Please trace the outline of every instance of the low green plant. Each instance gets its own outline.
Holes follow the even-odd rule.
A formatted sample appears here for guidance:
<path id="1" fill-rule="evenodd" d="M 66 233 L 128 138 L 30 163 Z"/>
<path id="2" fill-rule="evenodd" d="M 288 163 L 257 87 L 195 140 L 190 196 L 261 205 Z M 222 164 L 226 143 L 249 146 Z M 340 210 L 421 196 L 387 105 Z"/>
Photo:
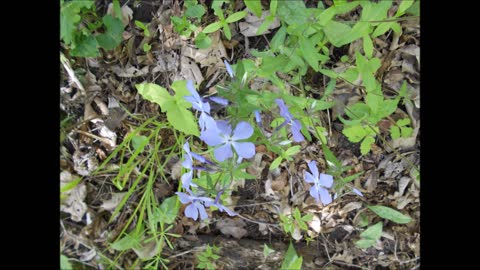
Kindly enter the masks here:
<path id="1" fill-rule="evenodd" d="M 310 221 L 314 218 L 312 214 L 303 215 L 302 217 L 301 213 L 298 208 L 295 208 L 293 214 L 291 215 L 286 215 L 280 214 L 281 225 L 284 231 L 288 234 L 292 235 L 296 229 L 298 229 L 302 231 L 307 231 L 308 229 L 306 222 Z"/>
<path id="2" fill-rule="evenodd" d="M 60 37 L 64 43 L 70 50 L 70 55 L 82 57 L 96 57 L 100 55 L 99 47 L 107 50 L 111 50 L 117 47 L 122 42 L 122 34 L 124 27 L 121 18 L 121 12 L 116 12 L 116 17 L 107 14 L 100 20 L 95 11 L 95 5 L 93 0 L 77 1 L 67 1 L 61 0 L 60 21 Z M 121 9 L 117 0 L 114 1 L 114 9 L 119 11 Z"/>
<path id="3" fill-rule="evenodd" d="M 217 6 L 212 7 L 214 8 L 214 14 L 218 17 L 220 21 L 215 22 L 205 27 L 202 32 L 205 34 L 208 34 L 216 31 L 222 28 L 226 38 L 229 40 L 231 39 L 231 31 L 228 23 L 232 23 L 240 20 L 246 16 L 247 12 L 246 11 L 242 11 L 234 13 L 225 18 L 223 11 L 221 7 L 217 5 Z"/>
<path id="4" fill-rule="evenodd" d="M 207 243 L 206 249 L 202 252 L 197 254 L 197 259 L 199 262 L 196 267 L 200 269 L 205 269 L 212 270 L 216 269 L 216 265 L 215 261 L 219 259 L 221 257 L 217 254 L 219 253 L 221 248 L 215 246 L 215 245 L 211 246 Z"/>
<path id="5" fill-rule="evenodd" d="M 280 268 L 282 270 L 300 270 L 303 262 L 303 258 L 302 256 L 298 256 L 292 243 L 290 242 L 288 249 L 284 257 L 284 259 Z"/>

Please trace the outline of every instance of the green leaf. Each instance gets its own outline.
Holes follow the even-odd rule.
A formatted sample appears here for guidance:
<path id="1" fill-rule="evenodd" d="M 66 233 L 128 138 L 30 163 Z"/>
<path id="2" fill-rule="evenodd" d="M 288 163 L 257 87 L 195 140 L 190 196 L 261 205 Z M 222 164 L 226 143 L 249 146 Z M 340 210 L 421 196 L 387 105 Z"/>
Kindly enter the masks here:
<path id="1" fill-rule="evenodd" d="M 285 43 L 286 33 L 286 27 L 284 26 L 280 27 L 272 39 L 270 43 L 270 47 L 273 51 L 277 51 L 281 45 L 282 45 Z"/>
<path id="2" fill-rule="evenodd" d="M 412 220 L 411 217 L 404 215 L 398 211 L 391 208 L 379 205 L 375 206 L 367 206 L 368 208 L 374 212 L 379 216 L 386 219 L 390 220 L 399 224 L 404 224 L 408 223 Z"/>
<path id="3" fill-rule="evenodd" d="M 397 126 L 391 126 L 390 130 L 390 134 L 392 138 L 392 139 L 396 139 L 400 138 L 401 134 L 400 136 L 400 128 Z"/>
<path id="4" fill-rule="evenodd" d="M 360 236 L 366 239 L 375 240 L 375 241 L 379 239 L 380 239 L 382 233 L 383 223 L 381 222 L 379 222 L 372 226 L 371 226 L 360 234 Z"/>
<path id="5" fill-rule="evenodd" d="M 146 145 L 146 141 L 149 139 L 145 136 L 141 135 L 134 135 L 136 136 L 132 137 L 131 143 L 134 150 L 135 150 L 139 149 L 142 145 Z"/>
<path id="6" fill-rule="evenodd" d="M 69 261 L 68 257 L 67 257 L 64 255 L 60 255 L 60 269 L 63 270 L 69 270 L 73 269 L 73 268 Z"/>
<path id="7" fill-rule="evenodd" d="M 298 145 L 291 147 L 286 150 L 285 153 L 286 156 L 292 156 L 298 153 L 299 152 L 301 147 Z"/>
<path id="8" fill-rule="evenodd" d="M 177 198 L 175 195 L 164 200 L 158 209 L 158 222 L 162 222 L 166 224 L 171 224 L 174 222 L 180 208 L 180 204 L 177 202 Z"/>
<path id="9" fill-rule="evenodd" d="M 368 35 L 369 33 L 370 24 L 365 22 L 358 22 L 358 23 L 354 25 L 350 32 L 344 35 L 338 42 L 339 46 L 343 46 L 344 45 L 352 42 L 358 39 L 363 37 L 364 35 Z"/>
<path id="10" fill-rule="evenodd" d="M 371 149 L 371 145 L 375 142 L 375 138 L 371 136 L 367 136 L 362 142 L 360 147 L 361 153 L 362 155 L 366 155 Z"/>
<path id="11" fill-rule="evenodd" d="M 326 27 L 328 23 L 334 22 L 332 20 L 336 13 L 336 9 L 335 6 L 332 6 L 325 10 L 321 13 L 319 15 L 317 18 L 318 19 L 317 23 L 321 26 L 322 26 Z"/>
<path id="12" fill-rule="evenodd" d="M 81 34 L 76 36 L 75 35 L 75 39 L 74 46 L 71 51 L 71 55 L 73 56 L 84 57 L 96 57 L 100 55 L 99 51 L 97 47 L 98 45 L 97 41 L 94 36 L 89 35 L 87 36 Z"/>
<path id="13" fill-rule="evenodd" d="M 223 25 L 221 22 L 215 22 L 211 24 L 204 28 L 204 30 L 202 32 L 206 34 L 214 32 L 220 29 Z"/>
<path id="14" fill-rule="evenodd" d="M 318 51 L 315 47 L 315 43 L 314 45 L 309 39 L 300 39 L 299 43 L 300 45 L 300 50 L 302 53 L 303 57 L 310 66 L 316 71 L 318 71 L 319 67 L 318 63 L 322 59 L 320 59 Z"/>
<path id="15" fill-rule="evenodd" d="M 136 87 L 140 95 L 145 99 L 152 102 L 159 104 L 161 108 L 162 112 L 165 112 L 168 103 L 172 103 L 174 99 L 175 98 L 171 96 L 166 89 L 158 85 L 151 83 L 144 83 L 140 84 L 137 84 Z"/>
<path id="16" fill-rule="evenodd" d="M 228 24 L 224 24 L 223 26 L 223 30 L 226 38 L 229 40 L 231 39 L 231 32 L 230 28 Z"/>
<path id="17" fill-rule="evenodd" d="M 405 119 L 399 119 L 396 123 L 397 126 L 401 126 L 400 127 L 409 125 L 411 122 L 412 121 L 408 118 L 403 118 Z"/>
<path id="18" fill-rule="evenodd" d="M 144 52 L 149 52 L 151 49 L 151 45 L 147 43 L 144 43 L 143 48 Z"/>
<path id="19" fill-rule="evenodd" d="M 319 72 L 331 78 L 336 79 L 338 76 L 339 75 L 335 72 L 331 70 L 325 69 L 319 69 Z"/>
<path id="20" fill-rule="evenodd" d="M 271 0 L 270 3 L 270 12 L 271 16 L 275 17 L 276 15 L 277 8 L 278 4 L 278 1 L 276 0 Z"/>
<path id="21" fill-rule="evenodd" d="M 335 21 L 331 21 L 327 23 L 323 29 L 327 38 L 335 47 L 339 47 L 349 42 L 344 43 L 343 40 L 349 35 L 352 30 L 352 28 L 346 24 L 340 23 Z"/>
<path id="22" fill-rule="evenodd" d="M 420 1 L 415 1 L 413 5 L 409 8 L 407 9 L 405 13 L 408 14 L 410 14 L 416 16 L 420 16 Z"/>
<path id="23" fill-rule="evenodd" d="M 117 18 L 115 18 L 110 15 L 105 15 L 103 18 L 103 22 L 106 28 L 106 32 L 97 36 L 96 38 L 99 45 L 107 50 L 112 50 L 120 44 L 122 40 L 122 35 L 124 27 L 122 21 Z"/>
<path id="24" fill-rule="evenodd" d="M 206 49 L 210 47 L 212 43 L 212 41 L 210 37 L 206 34 L 202 32 L 200 32 L 197 36 L 195 40 L 195 45 L 200 49 Z"/>
<path id="25" fill-rule="evenodd" d="M 401 127 L 401 131 L 402 137 L 407 138 L 411 136 L 412 136 L 413 132 L 413 129 L 409 127 Z"/>
<path id="26" fill-rule="evenodd" d="M 245 4 L 249 10 L 253 12 L 259 19 L 262 15 L 262 7 L 261 0 L 247 0 L 249 1 L 244 1 Z"/>
<path id="27" fill-rule="evenodd" d="M 300 270 L 302 265 L 303 257 L 299 257 L 296 252 L 291 242 L 290 243 L 289 247 L 286 253 L 280 269 L 285 270 Z"/>
<path id="28" fill-rule="evenodd" d="M 308 214 L 304 216 L 300 219 L 303 221 L 307 222 L 312 220 L 313 219 L 313 215 L 312 214 Z"/>
<path id="29" fill-rule="evenodd" d="M 387 32 L 394 24 L 399 24 L 395 22 L 382 22 L 377 26 L 375 30 L 372 34 L 372 37 L 377 37 Z"/>
<path id="30" fill-rule="evenodd" d="M 151 36 L 150 35 L 150 33 L 147 26 L 140 21 L 136 20 L 135 21 L 135 25 L 144 31 L 144 35 L 147 37 Z"/>
<path id="31" fill-rule="evenodd" d="M 204 7 L 201 5 L 195 5 L 188 7 L 185 13 L 186 16 L 190 18 L 201 18 L 205 13 L 206 12 Z"/>
<path id="32" fill-rule="evenodd" d="M 335 11 L 336 14 L 343 14 L 349 12 L 360 4 L 359 1 L 345 2 L 347 1 L 334 1 Z"/>
<path id="33" fill-rule="evenodd" d="M 247 12 L 245 11 L 241 11 L 231 14 L 225 21 L 228 23 L 232 23 L 240 20 L 246 16 L 247 14 Z"/>
<path id="34" fill-rule="evenodd" d="M 375 240 L 365 239 L 361 239 L 354 243 L 359 247 L 359 248 L 364 249 L 368 248 L 374 245 L 376 242 Z"/>
<path id="35" fill-rule="evenodd" d="M 363 127 L 359 125 L 355 125 L 355 126 L 346 127 L 344 128 L 342 133 L 352 142 L 356 143 L 363 139 L 367 134 L 367 133 Z"/>
<path id="36" fill-rule="evenodd" d="M 119 251 L 125 251 L 134 248 L 140 248 L 141 246 L 140 242 L 140 238 L 138 234 L 132 233 L 134 234 L 126 234 L 124 235 L 126 236 L 121 239 L 116 241 L 112 244 L 109 246 L 113 249 Z"/>
<path id="37" fill-rule="evenodd" d="M 175 106 L 167 111 L 167 119 L 172 126 L 176 129 L 190 135 L 199 136 L 199 133 L 198 129 L 197 124 L 193 115 L 190 111 L 180 107 Z"/>
<path id="38" fill-rule="evenodd" d="M 260 35 L 267 31 L 270 24 L 271 25 L 274 21 L 275 17 L 271 16 L 267 16 L 263 22 L 262 23 L 257 30 L 256 34 L 259 35 Z"/>
<path id="39" fill-rule="evenodd" d="M 322 148 L 326 161 L 327 159 L 327 165 L 328 163 L 329 167 L 333 165 L 329 165 L 332 164 L 336 167 L 339 168 L 341 167 L 341 163 L 335 156 L 331 150 L 326 146 L 326 142 L 322 142 Z"/>
<path id="40" fill-rule="evenodd" d="M 276 251 L 268 246 L 269 245 L 264 244 L 263 255 L 264 253 L 264 258 L 267 258 L 269 254 L 273 253 L 274 252 Z"/>
<path id="41" fill-rule="evenodd" d="M 365 172 L 360 172 L 358 173 L 357 173 L 353 175 L 348 176 L 344 178 L 341 178 L 342 183 L 347 183 L 352 181 L 356 179 Z"/>
<path id="42" fill-rule="evenodd" d="M 272 170 L 278 167 L 283 159 L 282 158 L 281 156 L 280 156 L 276 158 L 271 164 L 269 168 L 269 170 Z"/>
<path id="43" fill-rule="evenodd" d="M 67 45 L 73 41 L 74 35 L 76 31 L 76 27 L 80 21 L 81 18 L 79 14 L 81 10 L 85 8 L 87 9 L 91 8 L 95 1 L 91 0 L 92 1 L 73 1 L 63 2 L 61 6 L 60 15 L 60 36 Z"/>
<path id="44" fill-rule="evenodd" d="M 270 76 L 280 69 L 278 68 L 284 66 L 289 62 L 289 60 L 286 56 L 282 55 L 280 55 L 276 57 L 271 57 L 267 56 L 262 58 L 262 64 L 261 64 L 257 74 L 262 77 L 266 77 Z"/>
<path id="45" fill-rule="evenodd" d="M 405 14 L 406 11 L 411 7 L 414 2 L 414 0 L 402 0 L 395 15 L 395 17 L 399 17 Z"/>
<path id="46" fill-rule="evenodd" d="M 368 58 L 372 58 L 373 54 L 373 50 L 374 48 L 373 43 L 369 35 L 365 35 L 363 38 L 363 46 L 365 54 L 367 57 Z"/>
<path id="47" fill-rule="evenodd" d="M 368 1 L 362 1 L 361 4 L 363 8 L 362 9 L 361 21 L 377 21 L 386 19 L 387 15 L 387 13 L 392 4 L 392 0 L 382 0 L 377 3 L 373 3 Z"/>

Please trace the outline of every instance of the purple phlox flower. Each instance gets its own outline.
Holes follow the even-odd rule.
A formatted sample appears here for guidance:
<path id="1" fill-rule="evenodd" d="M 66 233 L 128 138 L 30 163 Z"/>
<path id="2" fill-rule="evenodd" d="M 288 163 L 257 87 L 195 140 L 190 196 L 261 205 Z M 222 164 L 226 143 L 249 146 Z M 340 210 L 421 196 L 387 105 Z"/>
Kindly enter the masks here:
<path id="1" fill-rule="evenodd" d="M 358 189 L 354 188 L 352 188 L 352 192 L 353 192 L 358 195 L 362 197 L 363 197 L 363 195 Z"/>
<path id="2" fill-rule="evenodd" d="M 183 148 L 186 154 L 186 157 L 182 164 L 183 167 L 189 170 L 184 174 L 182 175 L 181 179 L 183 188 L 187 189 L 191 186 L 197 187 L 196 183 L 192 183 L 193 174 L 193 170 L 215 171 L 215 169 L 208 167 L 197 166 L 193 166 L 193 158 L 202 163 L 205 163 L 212 166 L 217 167 L 217 165 L 211 161 L 196 153 L 192 152 L 191 152 L 188 141 L 183 146 Z"/>
<path id="3" fill-rule="evenodd" d="M 253 127 L 248 123 L 243 121 L 238 123 L 234 131 L 232 133 L 232 127 L 227 121 L 223 120 L 215 121 L 215 125 L 212 123 L 208 123 L 205 131 L 201 133 L 200 137 L 208 146 L 219 146 L 214 151 L 215 158 L 221 162 L 233 156 L 232 147 L 233 147 L 238 155 L 243 158 L 252 158 L 255 154 L 255 145 L 250 142 L 239 142 L 237 141 L 249 138 L 253 133 Z"/>
<path id="4" fill-rule="evenodd" d="M 226 67 L 226 69 L 231 78 L 234 78 L 234 74 L 232 69 L 228 62 L 225 60 L 224 59 L 224 63 Z"/>
<path id="5" fill-rule="evenodd" d="M 315 198 L 317 202 L 321 201 L 323 205 L 327 205 L 332 202 L 332 198 L 327 188 L 331 188 L 333 184 L 333 176 L 326 174 L 321 173 L 320 175 L 315 161 L 309 161 L 308 166 L 312 174 L 308 172 L 305 172 L 304 179 L 306 182 L 315 184 L 310 188 L 310 195 Z"/>
<path id="6" fill-rule="evenodd" d="M 206 197 L 198 197 L 184 193 L 180 192 L 176 192 L 182 204 L 192 203 L 185 208 L 185 216 L 189 217 L 195 220 L 197 220 L 199 213 L 200 215 L 200 219 L 203 220 L 209 217 L 205 209 L 205 205 L 209 203 L 209 205 L 213 203 L 213 199 Z"/>
<path id="7" fill-rule="evenodd" d="M 201 129 L 203 130 L 205 126 L 205 122 L 207 117 L 209 117 L 210 111 L 210 105 L 208 102 L 204 102 L 203 100 L 195 89 L 193 83 L 193 81 L 189 80 L 187 82 L 187 88 L 188 90 L 191 94 L 191 96 L 184 96 L 185 100 L 186 100 L 192 104 L 193 108 L 194 108 L 202 113 L 201 114 L 199 118 L 199 124 Z"/>
<path id="8" fill-rule="evenodd" d="M 277 129 L 279 129 L 287 124 L 291 126 L 291 131 L 295 142 L 300 142 L 304 140 L 304 138 L 300 131 L 302 127 L 302 126 L 299 120 L 293 118 L 291 114 L 288 110 L 288 108 L 282 99 L 276 99 L 275 101 L 279 107 L 280 111 L 280 115 L 284 118 L 285 118 L 285 122 L 280 125 Z"/>
<path id="9" fill-rule="evenodd" d="M 206 207 L 214 206 L 218 208 L 220 212 L 226 212 L 229 216 L 233 216 L 237 215 L 236 213 L 231 210 L 220 203 L 220 197 L 223 192 L 223 190 L 218 193 L 217 194 L 215 200 L 212 202 L 206 202 L 205 205 Z"/>
<path id="10" fill-rule="evenodd" d="M 216 103 L 224 106 L 228 106 L 229 102 L 227 99 L 221 97 L 215 96 L 210 96 L 212 97 L 208 97 L 208 99 Z"/>

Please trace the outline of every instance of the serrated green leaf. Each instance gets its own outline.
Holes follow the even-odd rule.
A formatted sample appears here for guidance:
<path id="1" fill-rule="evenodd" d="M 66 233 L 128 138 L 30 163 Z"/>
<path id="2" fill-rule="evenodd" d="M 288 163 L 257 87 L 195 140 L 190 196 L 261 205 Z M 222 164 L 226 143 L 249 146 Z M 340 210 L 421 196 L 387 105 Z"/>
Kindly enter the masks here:
<path id="1" fill-rule="evenodd" d="M 75 32 L 76 32 L 76 28 L 81 18 L 79 14 L 81 10 L 85 8 L 88 9 L 92 7 L 95 1 L 91 0 L 92 1 L 73 1 L 63 2 L 61 6 L 60 15 L 60 38 L 68 45 L 73 41 Z"/>
<path id="2" fill-rule="evenodd" d="M 411 217 L 405 215 L 396 210 L 393 209 L 385 206 L 378 205 L 376 206 L 367 206 L 368 208 L 374 212 L 379 216 L 386 219 L 390 220 L 399 224 L 404 224 L 408 223 L 412 220 Z"/>
<path id="3" fill-rule="evenodd" d="M 157 220 L 158 222 L 162 222 L 166 224 L 172 224 L 177 216 L 180 208 L 180 204 L 177 202 L 177 198 L 178 197 L 174 196 L 168 198 L 164 200 L 158 209 L 158 213 Z"/>
<path id="4" fill-rule="evenodd" d="M 300 270 L 303 261 L 303 257 L 297 255 L 297 254 L 291 242 L 286 253 L 280 269 L 285 270 Z"/>
<path id="5" fill-rule="evenodd" d="M 267 258 L 269 254 L 270 254 L 276 251 L 268 246 L 269 245 L 264 244 L 263 252 L 264 258 Z"/>
<path id="6" fill-rule="evenodd" d="M 122 40 L 122 35 L 124 27 L 122 21 L 117 18 L 115 18 L 110 15 L 105 15 L 103 18 L 103 22 L 106 28 L 106 32 L 97 36 L 96 38 L 99 45 L 107 50 L 112 50 L 120 44 Z"/>
<path id="7" fill-rule="evenodd" d="M 352 142 L 356 143 L 361 141 L 367 134 L 367 133 L 363 127 L 359 125 L 355 125 L 355 126 L 346 127 L 344 128 L 342 133 Z"/>
<path id="8" fill-rule="evenodd" d="M 400 16 L 404 15 L 408 8 L 409 9 L 411 7 L 414 2 L 414 0 L 402 0 L 395 15 L 396 17 L 400 17 Z"/>
<path id="9" fill-rule="evenodd" d="M 272 170 L 278 167 L 283 159 L 282 158 L 281 156 L 280 156 L 276 158 L 271 164 L 269 168 L 271 170 Z"/>
<path id="10" fill-rule="evenodd" d="M 161 108 L 162 112 L 165 112 L 168 104 L 173 102 L 175 98 L 171 96 L 166 89 L 158 85 L 151 83 L 143 83 L 141 84 L 137 84 L 136 87 L 140 95 L 145 99 L 152 102 L 159 104 Z"/>
<path id="11" fill-rule="evenodd" d="M 98 45 L 97 41 L 94 36 L 88 35 L 89 36 L 82 35 L 84 34 L 80 34 L 75 36 L 74 41 L 75 39 L 74 45 L 71 51 L 71 55 L 73 56 L 84 57 L 96 57 L 100 55 L 99 51 L 97 47 Z"/>
<path id="12" fill-rule="evenodd" d="M 410 127 L 401 127 L 401 131 L 402 137 L 407 138 L 411 136 L 412 136 L 413 132 L 413 129 Z"/>
<path id="13" fill-rule="evenodd" d="M 375 142 L 375 138 L 371 136 L 367 136 L 362 142 L 360 147 L 361 153 L 362 155 L 366 155 L 371 149 L 371 145 Z"/>
<path id="14" fill-rule="evenodd" d="M 231 14 L 225 21 L 228 23 L 232 23 L 240 20 L 246 16 L 247 14 L 247 12 L 245 11 L 241 11 Z"/>
<path id="15" fill-rule="evenodd" d="M 379 222 L 374 225 L 371 226 L 360 234 L 361 237 L 367 239 L 373 240 L 375 241 L 379 239 L 380 239 L 382 233 L 383 223 L 381 222 Z"/>
<path id="16" fill-rule="evenodd" d="M 400 138 L 401 134 L 400 136 L 400 128 L 396 126 L 391 126 L 390 130 L 390 134 L 392 138 L 392 139 L 396 139 Z"/>
<path id="17" fill-rule="evenodd" d="M 373 50 L 374 48 L 373 43 L 369 35 L 364 35 L 363 40 L 363 47 L 365 54 L 367 57 L 368 58 L 372 58 L 373 54 Z"/>
<path id="18" fill-rule="evenodd" d="M 188 7 L 185 13 L 186 16 L 190 18 L 201 18 L 205 13 L 206 12 L 204 7 L 201 5 L 195 5 Z"/>
<path id="19" fill-rule="evenodd" d="M 206 34 L 202 32 L 200 32 L 195 39 L 195 45 L 200 49 L 206 49 L 210 47 L 212 43 L 212 41 L 210 37 Z"/>
<path id="20" fill-rule="evenodd" d="M 63 270 L 69 270 L 73 269 L 73 268 L 70 262 L 69 261 L 68 257 L 67 257 L 64 255 L 60 255 L 60 269 Z"/>
<path id="21" fill-rule="evenodd" d="M 404 126 L 408 125 L 412 122 L 411 121 L 409 118 L 405 118 L 403 119 L 399 119 L 396 123 L 396 125 L 401 127 Z"/>
<path id="22" fill-rule="evenodd" d="M 221 22 L 215 22 L 211 24 L 204 28 L 202 32 L 206 34 L 214 32 L 220 29 L 223 25 Z"/>
<path id="23" fill-rule="evenodd" d="M 261 1 L 259 0 L 251 0 L 247 1 L 244 1 L 245 4 L 249 10 L 253 12 L 259 19 L 262 15 L 262 8 Z"/>
<path id="24" fill-rule="evenodd" d="M 344 43 L 344 41 L 348 35 L 349 35 L 352 30 L 352 28 L 346 24 L 334 21 L 330 21 L 324 26 L 323 30 L 330 43 L 336 47 L 339 47 L 349 42 Z"/>

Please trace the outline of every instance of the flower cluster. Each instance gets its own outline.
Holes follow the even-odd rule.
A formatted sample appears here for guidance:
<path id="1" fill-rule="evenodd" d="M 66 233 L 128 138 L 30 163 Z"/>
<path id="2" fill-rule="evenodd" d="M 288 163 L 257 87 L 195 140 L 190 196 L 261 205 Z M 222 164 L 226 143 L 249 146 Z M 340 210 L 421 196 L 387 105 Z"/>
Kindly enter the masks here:
<path id="1" fill-rule="evenodd" d="M 308 164 L 309 170 L 310 168 L 311 173 L 305 171 L 304 180 L 308 183 L 313 183 L 313 185 L 310 189 L 310 195 L 315 198 L 317 202 L 321 201 L 323 205 L 327 205 L 332 202 L 332 198 L 330 194 L 328 189 L 332 187 L 333 183 L 333 176 L 327 174 L 319 173 L 317 166 L 315 161 L 310 161 Z"/>

